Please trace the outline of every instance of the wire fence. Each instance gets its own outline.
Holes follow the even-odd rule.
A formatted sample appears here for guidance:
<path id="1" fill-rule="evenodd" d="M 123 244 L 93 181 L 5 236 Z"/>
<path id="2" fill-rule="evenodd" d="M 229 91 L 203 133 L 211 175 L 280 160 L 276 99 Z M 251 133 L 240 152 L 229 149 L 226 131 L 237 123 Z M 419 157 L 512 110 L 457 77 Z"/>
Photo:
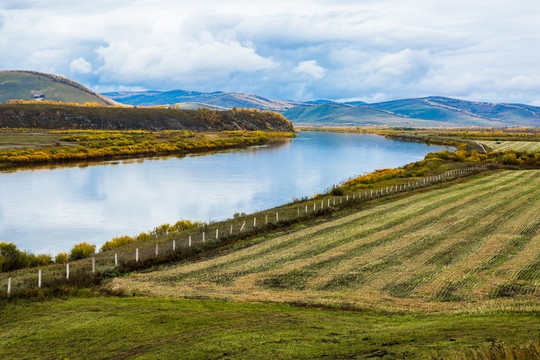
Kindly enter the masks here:
<path id="1" fill-rule="evenodd" d="M 91 257 L 63 264 L 53 264 L 39 268 L 28 268 L 0 274 L 0 296 L 12 296 L 18 291 L 74 284 L 82 282 L 88 283 L 89 279 L 99 279 L 104 276 L 117 276 L 122 268 L 143 268 L 163 262 L 179 259 L 188 254 L 203 251 L 230 240 L 258 234 L 291 223 L 311 218 L 376 198 L 431 186 L 435 183 L 454 179 L 474 172 L 488 169 L 493 163 L 476 165 L 457 170 L 449 171 L 439 175 L 426 177 L 409 182 L 364 190 L 340 196 L 326 196 L 285 205 L 280 207 L 223 221 L 207 224 L 195 229 L 166 235 L 151 242 L 141 242 L 129 244 L 115 249 L 95 254 Z"/>

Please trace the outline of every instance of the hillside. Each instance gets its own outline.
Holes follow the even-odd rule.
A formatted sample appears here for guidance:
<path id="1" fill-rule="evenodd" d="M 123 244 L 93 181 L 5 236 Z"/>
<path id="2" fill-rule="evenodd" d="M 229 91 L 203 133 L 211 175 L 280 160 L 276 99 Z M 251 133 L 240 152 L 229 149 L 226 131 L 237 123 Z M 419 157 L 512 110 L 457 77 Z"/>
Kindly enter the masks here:
<path id="1" fill-rule="evenodd" d="M 355 103 L 341 104 L 337 103 L 295 107 L 281 112 L 295 124 L 308 125 L 322 125 L 357 126 L 376 125 L 430 127 L 496 126 L 540 126 L 540 107 L 518 104 L 503 104 L 472 102 L 463 100 L 440 97 L 427 97 L 429 98 L 406 99 L 370 104 Z"/>
<path id="2" fill-rule="evenodd" d="M 102 96 L 75 82 L 66 78 L 54 75 L 32 71 L 0 71 L 0 104 L 14 99 L 31 100 L 48 100 L 77 103 L 81 104 L 90 103 L 94 103 L 110 105 L 117 105 L 115 102 Z"/>
<path id="3" fill-rule="evenodd" d="M 367 106 L 359 106 L 335 103 L 323 103 L 325 104 L 299 106 L 283 111 L 282 114 L 295 124 L 300 125 L 325 126 L 382 126 L 408 127 L 412 126 L 429 127 L 438 127 L 440 124 L 434 121 L 413 119 L 397 114 Z"/>
<path id="4" fill-rule="evenodd" d="M 41 104 L 0 104 L 0 128 L 5 127 L 16 128 L 75 129 L 146 130 L 180 130 L 203 131 L 246 130 L 294 131 L 292 124 L 282 116 L 276 113 L 268 112 L 242 111 L 215 111 L 206 109 L 194 110 L 143 108 L 92 107 Z"/>
<path id="5" fill-rule="evenodd" d="M 231 92 L 222 92 L 204 93 L 193 91 L 173 90 L 171 91 L 122 92 L 111 92 L 102 94 L 108 97 L 123 104 L 152 106 L 157 105 L 172 105 L 180 103 L 196 103 L 203 107 L 210 107 L 214 106 L 226 108 L 254 108 L 262 110 L 282 111 L 295 106 L 303 104 L 301 102 L 297 102 L 278 100 L 272 100 L 257 95 Z"/>

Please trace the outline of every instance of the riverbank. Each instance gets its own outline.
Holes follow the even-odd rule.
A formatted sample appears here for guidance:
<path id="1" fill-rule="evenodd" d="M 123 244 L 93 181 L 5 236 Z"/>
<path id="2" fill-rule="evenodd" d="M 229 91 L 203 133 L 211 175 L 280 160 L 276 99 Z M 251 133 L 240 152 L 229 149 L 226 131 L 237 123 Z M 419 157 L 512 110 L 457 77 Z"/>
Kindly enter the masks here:
<path id="1" fill-rule="evenodd" d="M 304 127 L 300 126 L 296 128 L 300 131 L 317 131 L 345 133 L 376 134 L 387 138 L 401 141 L 418 142 L 428 144 L 451 146 L 459 150 L 474 151 L 485 154 L 489 152 L 505 150 L 528 151 L 537 151 L 537 144 L 540 144 L 540 130 L 535 127 L 511 128 L 468 128 L 462 129 L 458 128 L 442 129 L 402 128 L 368 127 Z M 506 142 L 506 147 L 499 146 L 500 142 Z M 522 146 L 523 142 L 528 145 Z M 511 144 L 517 144 L 513 147 Z"/>
<path id="2" fill-rule="evenodd" d="M 179 130 L 151 131 L 137 130 L 129 131 L 93 130 L 46 130 L 24 129 L 0 129 L 0 170 L 5 169 L 28 168 L 36 165 L 65 163 L 98 160 L 111 160 L 133 158 L 145 156 L 182 155 L 266 144 L 270 142 L 293 138 L 297 134 L 290 132 L 240 131 L 208 132 L 204 133 Z"/>

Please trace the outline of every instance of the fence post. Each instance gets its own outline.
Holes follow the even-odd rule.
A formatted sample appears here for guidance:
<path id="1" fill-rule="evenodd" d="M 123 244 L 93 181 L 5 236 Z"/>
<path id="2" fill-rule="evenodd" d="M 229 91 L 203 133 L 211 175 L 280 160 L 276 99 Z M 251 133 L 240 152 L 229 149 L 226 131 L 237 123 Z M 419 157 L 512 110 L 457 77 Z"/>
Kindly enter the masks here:
<path id="1" fill-rule="evenodd" d="M 159 252 L 158 243 L 154 244 L 156 245 L 155 248 L 155 256 L 158 256 Z"/>
<path id="2" fill-rule="evenodd" d="M 334 196 L 333 201 L 333 206 L 337 205 L 336 204 L 336 200 Z"/>
<path id="3" fill-rule="evenodd" d="M 39 269 L 38 274 L 38 288 L 41 288 L 42 284 L 42 271 L 43 270 Z"/>
<path id="4" fill-rule="evenodd" d="M 137 263 L 139 260 L 139 250 L 140 249 L 136 248 L 136 255 L 135 253 L 136 257 L 135 255 L 136 261 Z"/>
<path id="5" fill-rule="evenodd" d="M 175 239 L 174 241 L 173 239 L 172 246 L 174 252 L 176 249 Z"/>
<path id="6" fill-rule="evenodd" d="M 219 238 L 219 229 L 216 229 L 216 237 L 215 237 L 217 241 Z"/>
<path id="7" fill-rule="evenodd" d="M 316 211 L 316 202 L 314 202 L 313 207 L 313 211 Z"/>
<path id="8" fill-rule="evenodd" d="M 253 222 L 253 227 L 256 227 L 256 217 L 254 217 Z"/>
<path id="9" fill-rule="evenodd" d="M 118 267 L 118 256 L 116 252 L 114 257 L 115 263 L 115 267 Z"/>
<path id="10" fill-rule="evenodd" d="M 7 293 L 7 297 L 9 298 L 11 294 L 11 277 L 9 277 L 8 280 Z"/>
<path id="11" fill-rule="evenodd" d="M 300 215 L 299 205 L 297 208 L 297 216 L 301 216 Z"/>
<path id="12" fill-rule="evenodd" d="M 349 199 L 349 195 L 346 195 L 346 200 L 348 203 Z"/>
<path id="13" fill-rule="evenodd" d="M 276 222 L 279 222 L 279 216 L 277 211 L 276 214 Z"/>
<path id="14" fill-rule="evenodd" d="M 321 200 L 321 211 L 323 209 L 324 205 L 324 200 Z"/>
<path id="15" fill-rule="evenodd" d="M 66 265 L 66 280 L 69 280 L 70 271 L 69 264 L 68 262 Z"/>
<path id="16" fill-rule="evenodd" d="M 188 247 L 191 247 L 192 242 L 191 235 L 190 235 L 188 239 Z"/>
<path id="17" fill-rule="evenodd" d="M 327 207 L 330 207 L 330 200 L 328 197 L 327 202 Z"/>
<path id="18" fill-rule="evenodd" d="M 240 231 L 241 233 L 244 229 L 246 222 L 247 221 L 244 221 L 240 229 Z"/>
<path id="19" fill-rule="evenodd" d="M 202 242 L 205 243 L 205 233 L 203 230 L 202 237 Z"/>
<path id="20" fill-rule="evenodd" d="M 92 273 L 95 274 L 95 257 L 92 257 Z"/>
<path id="21" fill-rule="evenodd" d="M 305 212 L 307 215 L 308 211 L 308 207 L 306 203 L 305 205 Z"/>
<path id="22" fill-rule="evenodd" d="M 230 228 L 230 235 L 232 235 L 233 231 L 233 226 L 231 223 Z"/>
<path id="23" fill-rule="evenodd" d="M 268 224 L 268 214 L 266 214 L 265 217 L 265 223 Z"/>

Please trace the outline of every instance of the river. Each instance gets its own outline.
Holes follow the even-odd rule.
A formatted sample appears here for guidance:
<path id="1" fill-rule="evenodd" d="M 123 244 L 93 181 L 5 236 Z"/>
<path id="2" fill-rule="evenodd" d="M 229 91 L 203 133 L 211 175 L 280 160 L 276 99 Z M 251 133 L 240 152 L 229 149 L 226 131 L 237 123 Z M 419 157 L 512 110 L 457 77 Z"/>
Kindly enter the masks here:
<path id="1" fill-rule="evenodd" d="M 113 237 L 123 235 L 135 235 L 165 223 L 173 223 L 181 219 L 206 221 L 227 219 L 237 212 L 248 213 L 273 207 L 292 201 L 293 197 L 300 198 L 322 192 L 352 177 L 383 168 L 393 168 L 422 159 L 427 153 L 447 149 L 443 147 L 389 140 L 377 135 L 313 132 L 301 132 L 297 138 L 264 146 L 199 155 L 104 162 L 92 165 L 62 166 L 0 173 L 0 241 L 13 242 L 19 249 L 54 255 L 61 251 L 68 251 L 74 244 L 84 241 L 100 246 Z"/>

